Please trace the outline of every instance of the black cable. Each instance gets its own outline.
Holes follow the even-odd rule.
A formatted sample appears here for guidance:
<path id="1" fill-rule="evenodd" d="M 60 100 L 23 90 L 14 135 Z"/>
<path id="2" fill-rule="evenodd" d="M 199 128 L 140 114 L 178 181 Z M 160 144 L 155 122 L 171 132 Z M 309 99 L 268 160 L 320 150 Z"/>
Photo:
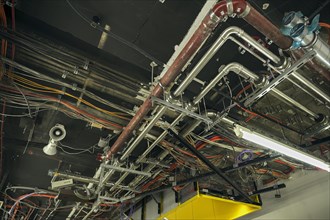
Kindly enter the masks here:
<path id="1" fill-rule="evenodd" d="M 309 22 L 310 21 L 324 8 L 330 1 L 330 0 L 328 0 L 324 2 L 308 17 Z"/>

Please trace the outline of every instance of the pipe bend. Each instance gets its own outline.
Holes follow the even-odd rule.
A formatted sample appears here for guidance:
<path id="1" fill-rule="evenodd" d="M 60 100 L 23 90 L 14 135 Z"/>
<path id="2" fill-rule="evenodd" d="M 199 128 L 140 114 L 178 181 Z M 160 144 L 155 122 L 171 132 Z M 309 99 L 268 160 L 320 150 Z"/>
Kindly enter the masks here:
<path id="1" fill-rule="evenodd" d="M 227 73 L 227 74 L 231 71 L 237 74 L 246 79 L 250 79 L 254 81 L 258 80 L 259 78 L 259 76 L 254 73 L 239 63 L 235 62 L 232 62 L 226 66 L 224 71 L 228 72 Z"/>

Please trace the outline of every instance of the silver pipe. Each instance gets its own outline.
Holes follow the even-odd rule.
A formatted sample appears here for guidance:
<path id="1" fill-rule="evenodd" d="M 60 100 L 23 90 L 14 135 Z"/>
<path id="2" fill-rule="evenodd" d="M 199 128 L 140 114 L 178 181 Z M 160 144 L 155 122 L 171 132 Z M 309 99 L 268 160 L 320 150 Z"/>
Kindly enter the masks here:
<path id="1" fill-rule="evenodd" d="M 132 169 L 125 168 L 111 165 L 107 164 L 101 164 L 102 167 L 108 169 L 115 170 L 117 171 L 130 173 L 134 174 L 141 175 L 145 176 L 150 177 L 153 175 L 150 173 L 139 171 Z"/>
<path id="2" fill-rule="evenodd" d="M 309 88 L 329 103 L 330 103 L 330 97 L 324 92 L 316 86 L 313 84 L 308 80 L 297 72 L 293 72 L 290 77 L 293 77 L 301 83 Z"/>
<path id="3" fill-rule="evenodd" d="M 316 59 L 327 68 L 330 69 L 330 46 L 325 42 L 317 35 L 317 39 L 312 48 L 316 53 Z"/>
<path id="4" fill-rule="evenodd" d="M 235 26 L 232 26 L 223 31 L 216 41 L 201 59 L 195 66 L 184 80 L 175 91 L 174 93 L 173 93 L 175 97 L 179 96 L 184 90 L 192 81 L 197 75 L 205 66 L 216 53 L 223 45 L 228 39 L 230 36 L 234 34 L 238 36 L 244 40 L 272 61 L 276 63 L 280 63 L 280 59 L 274 54 L 270 51 L 264 48 L 261 44 L 256 41 L 246 33 L 240 28 Z"/>
<path id="5" fill-rule="evenodd" d="M 111 192 L 112 191 L 117 188 L 118 185 L 122 183 L 123 180 L 124 182 L 124 179 L 128 176 L 129 172 L 125 172 L 125 173 L 120 176 L 120 177 L 110 189 L 109 191 Z M 134 169 L 132 168 L 136 169 L 139 167 L 137 166 L 133 167 L 131 168 Z"/>
<path id="6" fill-rule="evenodd" d="M 134 140 L 132 144 L 130 144 L 129 148 L 127 148 L 123 154 L 120 159 L 122 161 L 126 159 L 135 148 L 143 139 L 146 135 L 152 128 L 157 122 L 160 118 L 166 112 L 167 108 L 168 107 L 162 106 L 158 111 L 157 113 L 147 125 L 143 130 Z"/>
<path id="7" fill-rule="evenodd" d="M 61 177 L 71 179 L 77 180 L 75 181 L 86 183 L 99 184 L 99 180 L 97 179 L 92 178 L 83 176 L 79 176 L 71 174 L 58 172 L 53 172 L 52 175 Z M 111 187 L 115 184 L 111 183 L 106 183 L 105 186 L 107 187 Z M 131 190 L 127 187 L 123 186 L 117 186 L 120 187 L 122 189 Z"/>
<path id="8" fill-rule="evenodd" d="M 328 95 L 317 86 L 312 83 L 300 74 L 298 69 L 298 71 L 292 73 L 290 77 L 287 79 L 290 81 L 294 84 L 298 84 L 289 78 L 292 77 L 294 78 L 307 87 L 311 90 L 316 94 L 322 98 L 329 103 L 330 103 L 330 99 L 329 95 Z M 230 40 L 237 44 L 252 55 L 258 59 L 265 64 L 266 64 L 267 60 L 264 59 L 259 56 L 259 55 L 252 51 L 233 37 L 229 37 Z M 284 71 L 283 70 L 279 70 L 274 67 L 273 65 L 269 64 L 269 68 L 270 67 L 275 71 L 280 74 Z M 303 91 L 315 98 L 314 96 L 300 87 Z M 267 50 L 266 48 L 262 48 L 263 50 Z"/>
<path id="9" fill-rule="evenodd" d="M 277 95 L 274 96 L 278 98 L 279 98 L 292 105 L 298 108 L 306 113 L 310 115 L 314 118 L 318 118 L 319 116 L 299 103 L 288 96 L 284 94 L 284 93 L 279 90 L 275 88 L 274 88 L 270 91 Z"/>
<path id="10" fill-rule="evenodd" d="M 256 74 L 252 72 L 239 63 L 234 62 L 225 66 L 221 66 L 219 70 L 220 70 L 217 76 L 206 86 L 194 100 L 193 103 L 194 105 L 198 104 L 203 97 L 214 87 L 215 87 L 218 82 L 226 75 L 231 71 L 232 71 L 241 76 L 244 78 L 249 78 L 253 80 L 254 81 L 258 80 L 259 78 Z"/>
<path id="11" fill-rule="evenodd" d="M 137 164 L 138 163 L 142 162 L 145 157 L 150 153 L 152 149 L 156 146 L 165 138 L 168 133 L 167 130 L 164 130 L 161 135 L 159 135 L 157 139 L 149 146 L 137 160 Z M 176 124 L 180 122 L 185 115 L 186 114 L 181 113 L 170 125 L 169 127 L 174 127 Z"/>
<path id="12" fill-rule="evenodd" d="M 313 50 L 317 53 L 315 58 L 320 64 L 324 66 L 328 69 L 330 69 L 330 46 L 325 42 L 315 33 L 309 33 L 307 27 L 304 27 L 304 29 L 300 35 L 292 38 L 296 41 L 297 41 L 301 42 L 302 48 L 305 48 L 309 50 Z"/>
<path id="13" fill-rule="evenodd" d="M 168 133 L 167 130 L 164 130 L 162 134 L 151 144 L 137 160 L 136 162 L 139 163 L 141 163 L 155 146 L 166 137 L 167 133 Z M 128 173 L 124 173 L 116 182 L 114 186 L 110 188 L 110 191 L 113 191 L 116 187 L 116 185 L 121 184 L 121 183 L 128 175 Z M 181 121 L 181 119 L 186 115 L 182 113 L 171 123 L 170 127 L 174 127 L 175 125 Z M 153 168 L 157 165 L 153 164 L 150 164 L 146 167 L 151 167 Z M 132 169 L 136 169 L 140 166 L 136 165 L 133 165 Z"/>
<path id="14" fill-rule="evenodd" d="M 186 127 L 180 132 L 181 136 L 185 137 L 186 136 L 189 134 L 197 127 L 202 123 L 200 120 L 196 120 L 191 123 L 191 124 Z M 217 116 L 217 113 L 213 112 L 208 112 L 204 113 L 205 116 L 209 118 L 212 118 Z"/>
<path id="15" fill-rule="evenodd" d="M 137 186 L 135 185 L 145 177 L 142 176 L 137 176 L 129 185 L 135 187 L 133 186 Z M 169 151 L 165 150 L 167 151 L 163 151 L 159 157 L 159 158 L 157 159 L 162 160 L 169 154 Z M 156 166 L 151 164 L 147 166 L 143 171 L 144 172 L 149 172 Z"/>

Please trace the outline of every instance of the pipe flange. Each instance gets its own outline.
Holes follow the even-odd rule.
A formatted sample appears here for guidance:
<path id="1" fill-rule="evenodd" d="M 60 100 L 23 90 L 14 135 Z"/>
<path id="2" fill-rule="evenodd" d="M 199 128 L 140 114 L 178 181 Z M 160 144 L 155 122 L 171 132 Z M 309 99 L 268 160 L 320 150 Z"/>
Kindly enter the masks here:
<path id="1" fill-rule="evenodd" d="M 254 85 L 258 88 L 261 88 L 269 84 L 269 81 L 267 75 L 262 75 L 262 76 L 257 79 L 259 80 L 254 81 Z"/>
<path id="2" fill-rule="evenodd" d="M 198 108 L 190 102 L 186 104 L 184 108 L 187 110 L 192 111 L 196 111 Z"/>
<path id="3" fill-rule="evenodd" d="M 314 35 L 313 39 L 308 45 L 302 46 L 300 47 L 307 50 L 312 49 L 313 49 L 313 47 L 317 41 L 318 39 L 318 35 L 314 33 Z"/>
<path id="4" fill-rule="evenodd" d="M 284 56 L 282 56 L 280 57 L 280 61 L 276 66 L 275 64 L 276 69 L 281 70 L 285 70 L 285 69 L 290 67 L 291 65 L 291 63 L 289 58 Z"/>
<path id="5" fill-rule="evenodd" d="M 245 10 L 241 13 L 238 13 L 238 18 L 243 18 L 249 14 L 251 9 L 252 8 L 248 5 L 250 4 L 246 4 Z"/>

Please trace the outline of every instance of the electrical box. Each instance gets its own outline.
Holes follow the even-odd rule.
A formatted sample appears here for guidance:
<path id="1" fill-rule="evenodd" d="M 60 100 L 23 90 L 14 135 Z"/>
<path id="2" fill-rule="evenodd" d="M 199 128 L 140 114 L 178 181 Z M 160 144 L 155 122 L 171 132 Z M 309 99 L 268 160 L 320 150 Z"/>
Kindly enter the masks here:
<path id="1" fill-rule="evenodd" d="M 176 220 L 189 219 L 193 220 L 216 219 L 235 219 L 261 209 L 261 206 L 230 200 L 208 195 L 198 194 L 165 214 L 161 215 L 157 220 Z"/>

